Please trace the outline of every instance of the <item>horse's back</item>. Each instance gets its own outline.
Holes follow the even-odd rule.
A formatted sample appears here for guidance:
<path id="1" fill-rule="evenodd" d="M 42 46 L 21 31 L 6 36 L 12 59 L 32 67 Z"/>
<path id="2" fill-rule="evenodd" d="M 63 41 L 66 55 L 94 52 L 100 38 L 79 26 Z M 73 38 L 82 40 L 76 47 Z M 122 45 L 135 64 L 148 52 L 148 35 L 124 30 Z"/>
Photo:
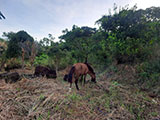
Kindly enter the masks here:
<path id="1" fill-rule="evenodd" d="M 78 74 L 87 74 L 88 70 L 88 68 L 86 64 L 82 63 L 77 63 L 72 66 L 74 66 L 76 71 L 74 71 Z"/>

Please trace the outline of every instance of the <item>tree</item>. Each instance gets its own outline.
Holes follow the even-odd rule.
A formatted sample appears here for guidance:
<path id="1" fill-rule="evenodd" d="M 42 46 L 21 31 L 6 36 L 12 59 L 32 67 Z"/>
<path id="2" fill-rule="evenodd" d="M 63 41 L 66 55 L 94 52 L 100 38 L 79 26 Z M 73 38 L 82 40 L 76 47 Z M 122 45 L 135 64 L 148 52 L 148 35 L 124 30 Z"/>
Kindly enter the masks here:
<path id="1" fill-rule="evenodd" d="M 31 46 L 34 40 L 27 32 L 23 31 L 20 31 L 16 33 L 11 32 L 7 33 L 4 33 L 3 36 L 7 37 L 9 41 L 8 46 L 7 52 L 6 54 L 8 58 L 17 57 L 21 56 L 21 52 L 22 48 L 26 51 L 27 54 L 26 55 L 27 59 L 31 53 Z"/>
<path id="2" fill-rule="evenodd" d="M 63 34 L 64 35 L 60 36 L 61 41 L 64 41 L 66 45 L 68 50 L 73 54 L 71 55 L 79 61 L 77 62 L 83 62 L 88 59 L 88 55 L 91 53 L 91 49 L 93 49 L 92 47 L 92 43 L 91 36 L 96 33 L 96 29 L 95 28 L 85 27 L 87 26 L 81 27 L 80 27 L 73 25 L 72 30 L 70 31 L 67 30 L 67 28 L 64 32 L 63 30 Z"/>
<path id="3" fill-rule="evenodd" d="M 105 15 L 97 21 L 95 22 L 100 25 L 100 29 L 101 31 L 106 33 L 105 45 L 106 51 L 110 52 L 110 55 L 112 55 L 119 61 L 123 62 L 128 61 L 132 62 L 137 58 L 139 58 L 143 60 L 148 56 L 146 52 L 149 47 L 150 46 L 157 40 L 159 39 L 159 32 L 158 27 L 160 23 L 160 15 L 158 14 L 160 11 L 160 7 L 154 7 L 148 8 L 145 10 L 140 9 L 139 11 L 135 5 L 134 7 L 130 9 L 128 7 L 121 9 L 118 13 L 117 11 L 117 7 L 114 8 L 114 12 L 115 11 L 113 15 Z M 157 30 L 154 29 L 156 28 Z"/>
<path id="4" fill-rule="evenodd" d="M 32 68 L 35 58 L 36 58 L 37 50 L 37 46 L 35 42 L 32 44 L 31 53 L 31 54 L 29 58 L 31 66 Z"/>
<path id="5" fill-rule="evenodd" d="M 51 35 L 53 34 L 48 34 L 48 37 L 45 37 L 38 42 L 38 51 L 37 55 L 39 56 L 43 54 L 48 54 L 48 52 L 50 48 L 50 47 L 53 43 L 55 38 Z"/>
<path id="6" fill-rule="evenodd" d="M 0 38 L 0 71 L 4 66 L 4 65 L 6 62 L 6 53 L 7 47 L 7 43 L 4 39 Z"/>
<path id="7" fill-rule="evenodd" d="M 48 54 L 53 61 L 55 66 L 56 71 L 58 74 L 58 71 L 61 61 L 64 56 L 65 55 L 60 46 L 58 42 L 55 42 L 54 44 L 53 42 L 49 50 Z"/>

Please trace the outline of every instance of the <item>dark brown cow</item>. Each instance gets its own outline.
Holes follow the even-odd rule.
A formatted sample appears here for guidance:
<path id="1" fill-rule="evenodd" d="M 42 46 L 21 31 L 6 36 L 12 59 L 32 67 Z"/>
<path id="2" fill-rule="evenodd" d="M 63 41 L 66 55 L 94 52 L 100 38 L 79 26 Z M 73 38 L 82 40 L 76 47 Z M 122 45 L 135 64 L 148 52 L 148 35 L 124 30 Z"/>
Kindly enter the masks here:
<path id="1" fill-rule="evenodd" d="M 38 66 L 35 68 L 35 71 L 34 75 L 37 76 L 46 76 L 48 78 L 56 78 L 57 77 L 56 72 L 56 71 L 51 69 L 47 67 L 42 66 Z"/>

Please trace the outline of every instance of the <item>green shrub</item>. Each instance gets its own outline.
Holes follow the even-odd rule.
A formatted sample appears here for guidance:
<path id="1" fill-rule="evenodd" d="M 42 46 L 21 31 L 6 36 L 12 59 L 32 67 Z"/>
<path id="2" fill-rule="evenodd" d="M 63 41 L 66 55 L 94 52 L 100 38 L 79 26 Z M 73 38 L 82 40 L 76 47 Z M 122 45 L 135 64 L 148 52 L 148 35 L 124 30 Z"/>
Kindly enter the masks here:
<path id="1" fill-rule="evenodd" d="M 8 60 L 5 66 L 5 70 L 7 71 L 11 69 L 21 68 L 22 65 L 21 60 L 21 59 L 16 58 L 12 58 Z"/>
<path id="2" fill-rule="evenodd" d="M 106 44 L 107 44 L 106 49 L 108 49 L 107 52 L 109 52 L 110 56 L 111 56 L 119 62 L 121 63 L 125 63 L 127 62 L 132 63 L 137 60 L 142 61 L 149 57 L 149 56 L 151 52 L 149 49 L 150 49 L 151 45 L 149 42 L 150 41 L 145 41 L 144 39 L 138 38 L 132 38 L 128 37 L 125 39 L 118 39 L 116 36 L 116 34 L 109 34 L 108 39 L 107 37 Z"/>
<path id="3" fill-rule="evenodd" d="M 139 83 L 141 84 L 146 83 L 147 85 L 146 87 L 150 88 L 156 86 L 160 84 L 159 80 L 160 78 L 160 60 L 158 60 L 156 61 L 144 62 L 142 65 L 138 66 L 137 71 L 138 69 Z"/>
<path id="4" fill-rule="evenodd" d="M 48 64 L 48 59 L 49 59 L 48 55 L 44 54 L 43 54 L 39 56 L 36 56 L 34 63 L 34 65 L 42 65 L 47 66 Z"/>

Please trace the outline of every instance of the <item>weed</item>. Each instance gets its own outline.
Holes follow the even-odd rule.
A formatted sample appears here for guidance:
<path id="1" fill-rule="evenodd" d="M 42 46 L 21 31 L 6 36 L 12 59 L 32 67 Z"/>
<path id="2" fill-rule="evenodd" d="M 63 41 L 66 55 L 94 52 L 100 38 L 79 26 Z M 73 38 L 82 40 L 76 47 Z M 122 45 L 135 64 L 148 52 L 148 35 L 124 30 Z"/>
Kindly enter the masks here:
<path id="1" fill-rule="evenodd" d="M 152 117 L 153 115 L 154 117 L 158 116 L 158 112 L 152 112 L 150 113 Z"/>
<path id="2" fill-rule="evenodd" d="M 48 111 L 48 115 L 47 120 L 49 120 L 51 115 L 50 112 L 51 111 Z"/>
<path id="3" fill-rule="evenodd" d="M 59 111 L 59 107 L 58 103 L 55 107 L 56 112 L 58 109 Z"/>
<path id="4" fill-rule="evenodd" d="M 105 102 L 104 106 L 106 110 L 106 111 L 110 112 L 110 99 L 106 99 Z"/>
<path id="5" fill-rule="evenodd" d="M 72 100 L 73 101 L 77 101 L 78 99 L 78 101 L 82 99 L 80 95 L 79 95 L 74 92 L 74 93 L 68 95 L 68 99 Z"/>
<path id="6" fill-rule="evenodd" d="M 40 114 L 37 120 L 43 120 L 42 114 L 41 116 Z"/>
<path id="7" fill-rule="evenodd" d="M 121 84 L 117 83 L 119 82 L 113 81 L 112 84 L 113 85 L 117 86 Z"/>
<path id="8" fill-rule="evenodd" d="M 110 66 L 109 70 L 115 72 L 119 71 L 118 70 L 116 66 Z"/>
<path id="9" fill-rule="evenodd" d="M 39 98 L 41 100 L 43 100 L 45 97 L 42 93 Z"/>
<path id="10" fill-rule="evenodd" d="M 16 89 L 19 93 L 21 89 L 20 88 L 16 88 Z"/>

